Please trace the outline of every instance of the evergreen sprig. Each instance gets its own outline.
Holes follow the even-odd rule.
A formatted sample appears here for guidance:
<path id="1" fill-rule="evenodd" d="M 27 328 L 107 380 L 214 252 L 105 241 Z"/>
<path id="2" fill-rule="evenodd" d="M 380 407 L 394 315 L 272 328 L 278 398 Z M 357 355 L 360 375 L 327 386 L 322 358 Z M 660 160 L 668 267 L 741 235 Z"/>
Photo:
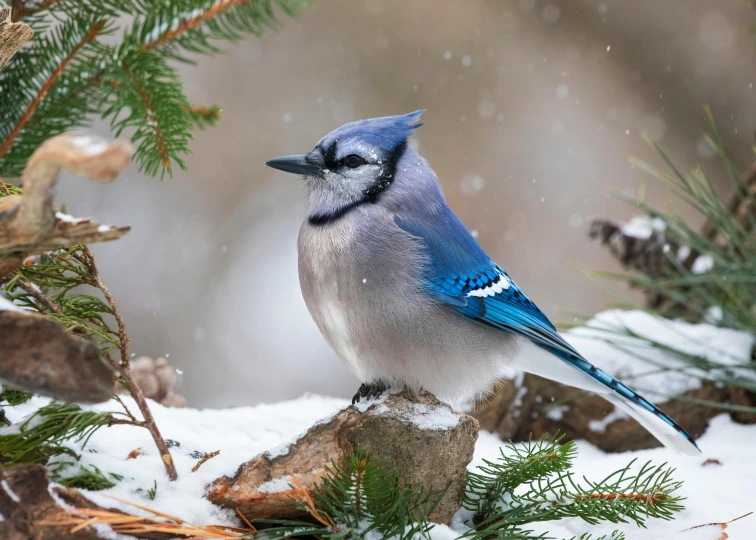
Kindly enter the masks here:
<path id="1" fill-rule="evenodd" d="M 332 462 L 321 482 L 317 482 L 311 490 L 306 489 L 294 480 L 292 486 L 294 494 L 290 502 L 310 517 L 310 521 L 298 520 L 257 520 L 258 523 L 273 526 L 264 530 L 264 538 L 285 538 L 305 536 L 314 536 L 324 538 L 352 538 L 356 540 L 371 538 L 378 534 L 380 538 L 395 538 L 399 540 L 410 540 L 419 536 L 428 538 L 428 532 L 432 527 L 426 518 L 441 498 L 435 500 L 421 488 L 414 489 L 403 484 L 396 469 L 383 461 L 374 460 L 359 448 L 352 453 L 345 454 L 340 460 Z"/>
<path id="2" fill-rule="evenodd" d="M 33 394 L 26 392 L 4 385 L 0 391 L 0 407 L 21 405 L 32 399 Z"/>
<path id="3" fill-rule="evenodd" d="M 606 521 L 613 523 L 633 522 L 642 528 L 649 518 L 671 519 L 674 513 L 682 509 L 681 498 L 675 494 L 682 484 L 672 478 L 673 469 L 648 463 L 637 469 L 633 460 L 625 467 L 596 482 L 584 478 L 582 484 L 576 481 L 570 469 L 577 450 L 573 442 L 561 445 L 562 435 L 551 441 L 541 440 L 520 445 L 510 444 L 495 462 L 487 460 L 475 471 L 469 473 L 463 507 L 472 517 L 464 524 L 469 528 L 458 539 L 544 540 L 552 537 L 545 533 L 536 533 L 526 528 L 535 523 L 545 523 L 571 517 L 580 518 L 590 524 Z M 364 539 L 376 537 L 404 539 L 427 537 L 433 526 L 427 518 L 441 499 L 423 495 L 422 487 L 413 489 L 402 484 L 394 468 L 383 462 L 375 462 L 363 451 L 358 450 L 331 465 L 324 480 L 309 491 L 292 480 L 293 503 L 308 516 L 308 520 L 258 520 L 261 526 L 273 526 L 260 532 L 259 538 L 282 538 L 303 536 Z M 623 533 L 616 531 L 598 538 L 587 533 L 569 540 L 624 540 Z"/>
<path id="4" fill-rule="evenodd" d="M 75 404 L 53 402 L 37 409 L 34 413 L 15 425 L 0 429 L 0 455 L 4 463 L 10 464 L 47 462 L 52 456 L 67 455 L 79 460 L 79 455 L 66 443 L 73 442 L 84 448 L 92 435 L 100 428 L 118 422 L 113 413 L 88 411 Z"/>
<path id="5" fill-rule="evenodd" d="M 97 287 L 96 279 L 93 273 L 92 258 L 85 246 L 74 246 L 53 252 L 44 253 L 35 263 L 21 267 L 3 286 L 5 296 L 23 308 L 39 312 L 59 322 L 68 330 L 74 333 L 94 340 L 99 344 L 102 355 L 105 357 L 120 346 L 119 333 L 108 324 L 106 317 L 113 316 L 112 308 L 97 296 L 79 291 L 81 286 Z M 37 291 L 53 300 L 50 305 L 39 301 Z"/>
<path id="6" fill-rule="evenodd" d="M 194 128 L 202 129 L 216 124 L 220 111 L 218 106 L 204 107 L 191 105 L 185 94 L 182 83 L 170 60 L 192 63 L 197 55 L 218 54 L 220 41 L 235 42 L 248 35 L 260 36 L 265 28 L 278 28 L 276 9 L 289 16 L 296 16 L 308 0 L 70 0 L 52 0 L 36 3 L 15 0 L 13 20 L 23 20 L 34 28 L 36 35 L 28 45 L 20 50 L 4 68 L 0 80 L 0 176 L 19 177 L 29 157 L 42 142 L 58 134 L 86 125 L 96 113 L 109 121 L 116 135 L 128 129 L 137 147 L 135 159 L 145 174 L 162 177 L 172 172 L 172 166 L 186 167 L 181 156 L 188 154 Z M 118 44 L 103 38 L 118 35 Z"/>
<path id="7" fill-rule="evenodd" d="M 500 449 L 500 455 L 497 461 L 483 460 L 485 464 L 478 468 L 478 472 L 469 472 L 468 477 L 468 487 L 464 500 L 464 507 L 468 510 L 474 512 L 475 520 L 480 521 L 495 512 L 505 495 L 512 492 L 520 485 L 537 481 L 569 467 L 577 452 L 574 442 L 560 445 L 565 435 L 559 435 L 550 441 L 543 439 L 523 445 L 509 444 L 506 449 Z"/>
<path id="8" fill-rule="evenodd" d="M 115 481 L 119 481 L 123 480 L 123 476 L 115 473 L 104 473 L 93 464 L 92 467 L 80 466 L 79 473 L 74 475 L 60 476 L 55 469 L 51 471 L 51 476 L 52 480 L 61 485 L 67 487 L 97 491 L 111 488 L 116 486 Z"/>

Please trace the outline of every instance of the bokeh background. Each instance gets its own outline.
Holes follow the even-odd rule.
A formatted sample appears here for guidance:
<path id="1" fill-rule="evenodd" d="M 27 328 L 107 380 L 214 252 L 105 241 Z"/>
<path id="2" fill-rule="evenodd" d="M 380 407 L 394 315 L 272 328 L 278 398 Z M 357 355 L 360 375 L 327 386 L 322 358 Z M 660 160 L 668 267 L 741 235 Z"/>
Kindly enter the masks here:
<path id="1" fill-rule="evenodd" d="M 309 150 L 323 134 L 350 120 L 427 109 L 414 143 L 435 169 L 451 204 L 487 251 L 555 321 L 573 320 L 571 312 L 591 314 L 605 307 L 612 298 L 575 267 L 618 270 L 610 255 L 586 238 L 591 216 L 628 218 L 638 212 L 610 196 L 613 190 L 632 195 L 645 188 L 647 200 L 657 205 L 678 204 L 656 181 L 628 164 L 628 155 L 657 160 L 640 135 L 647 131 L 684 167 L 704 166 L 727 189 L 719 164 L 704 140 L 703 104 L 711 105 L 735 164 L 744 169 L 752 159 L 756 37 L 750 34 L 756 11 L 746 0 L 454 0 L 319 0 L 296 21 L 281 16 L 282 28 L 229 47 L 227 55 L 199 59 L 198 67 L 181 67 L 188 93 L 197 104 L 221 104 L 222 120 L 216 128 L 196 134 L 187 170 L 161 182 L 143 177 L 134 168 L 110 186 L 97 186 L 77 178 L 63 178 L 59 190 L 71 213 L 134 228 L 119 242 L 95 246 L 100 269 L 124 311 L 135 355 L 163 356 L 183 372 L 180 390 L 195 407 L 215 407 L 277 401 L 310 392 L 351 397 L 358 385 L 321 338 L 300 297 L 296 266 L 296 236 L 306 208 L 304 188 L 296 178 L 264 167 L 265 159 Z"/>

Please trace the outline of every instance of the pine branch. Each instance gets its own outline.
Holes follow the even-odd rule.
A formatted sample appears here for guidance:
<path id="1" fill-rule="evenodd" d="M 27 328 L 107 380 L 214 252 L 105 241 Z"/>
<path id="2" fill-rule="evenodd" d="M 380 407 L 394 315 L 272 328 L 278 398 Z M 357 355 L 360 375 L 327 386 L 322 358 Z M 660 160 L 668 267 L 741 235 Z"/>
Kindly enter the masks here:
<path id="1" fill-rule="evenodd" d="M 174 481 L 178 476 L 168 447 L 161 434 L 143 394 L 131 375 L 129 368 L 129 340 L 123 318 L 112 294 L 102 280 L 91 252 L 85 246 L 79 246 L 55 253 L 47 254 L 39 264 L 21 268 L 18 274 L 5 285 L 7 296 L 23 306 L 34 308 L 44 307 L 47 314 L 72 331 L 98 340 L 101 345 L 102 354 L 116 371 L 142 413 L 143 421 L 136 421 L 126 409 L 127 420 L 112 420 L 111 424 L 122 423 L 141 426 L 148 429 L 159 452 L 169 478 Z M 14 292 L 17 286 L 29 279 L 58 291 L 52 299 L 41 289 L 32 288 L 33 293 L 21 294 Z M 81 285 L 87 285 L 100 290 L 108 304 L 91 295 L 71 294 L 71 290 Z M 116 319 L 117 331 L 112 331 L 104 320 L 103 315 L 111 315 Z M 120 361 L 113 359 L 109 353 L 116 348 L 120 353 Z M 0 443 L 0 454 L 4 453 Z"/>
<path id="2" fill-rule="evenodd" d="M 536 443 L 530 442 L 521 447 L 510 445 L 510 454 L 503 453 L 497 463 L 488 462 L 475 473 L 471 473 L 464 507 L 474 512 L 471 528 L 462 538 L 481 539 L 494 537 L 513 538 L 541 538 L 521 528 L 533 523 L 558 520 L 568 517 L 578 517 L 593 525 L 601 521 L 620 522 L 633 521 L 642 527 L 648 518 L 671 519 L 673 513 L 682 509 L 681 498 L 673 494 L 682 485 L 671 478 L 673 470 L 662 466 L 654 467 L 647 463 L 636 473 L 632 472 L 633 460 L 624 468 L 595 483 L 585 479 L 587 487 L 576 484 L 570 469 L 575 447 L 569 444 L 561 447 L 542 441 Z"/>
<path id="3" fill-rule="evenodd" d="M 4 384 L 0 393 L 0 407 L 4 407 L 3 402 L 7 402 L 7 406 L 16 406 L 27 402 L 33 398 L 33 394 L 15 389 Z"/>
<path id="4" fill-rule="evenodd" d="M 204 129 L 215 126 L 220 119 L 221 108 L 217 106 L 206 107 L 192 106 L 185 106 L 185 110 L 189 113 L 192 120 L 199 129 Z"/>
<path id="5" fill-rule="evenodd" d="M 248 4 L 250 0 L 220 0 L 213 3 L 209 3 L 205 10 L 193 16 L 183 19 L 175 29 L 167 29 L 164 33 L 153 40 L 147 42 L 142 45 L 142 51 L 148 51 L 162 46 L 171 41 L 175 40 L 188 31 L 198 28 L 202 24 L 212 19 L 218 15 L 234 7 Z"/>
<path id="6" fill-rule="evenodd" d="M 359 448 L 352 453 L 346 454 L 328 468 L 325 478 L 311 490 L 307 490 L 294 477 L 292 481 L 293 496 L 291 502 L 309 516 L 314 522 L 295 520 L 257 520 L 273 527 L 264 529 L 265 538 L 286 538 L 302 536 L 314 536 L 324 538 L 346 538 L 365 539 L 376 535 L 381 538 L 396 538 L 400 540 L 428 537 L 428 532 L 432 527 L 426 518 L 438 501 L 431 501 L 422 488 L 411 488 L 403 485 L 395 469 L 387 463 L 374 461 Z"/>
<path id="7" fill-rule="evenodd" d="M 64 443 L 71 441 L 75 442 L 84 448 L 90 438 L 98 429 L 112 424 L 115 420 L 114 413 L 85 411 L 75 404 L 53 402 L 36 411 L 17 425 L 0 429 L 0 453 L 7 464 L 31 463 L 49 460 L 52 456 L 68 455 L 78 460 L 78 455 Z"/>
<path id="8" fill-rule="evenodd" d="M 42 35 L 37 45 L 18 54 L 0 85 L 0 173 L 17 177 L 29 156 L 41 142 L 74 127 L 86 124 L 94 112 L 111 119 L 113 129 L 118 133 L 127 128 L 135 130 L 132 140 L 138 144 L 136 160 L 146 174 L 171 174 L 171 162 L 185 168 L 181 156 L 188 153 L 193 129 L 213 126 L 220 108 L 192 108 L 184 94 L 181 80 L 167 62 L 170 58 L 190 63 L 187 53 L 207 54 L 220 52 L 213 41 L 236 41 L 249 34 L 260 35 L 264 27 L 278 27 L 272 6 L 293 17 L 306 0 L 177 0 L 173 3 L 157 0 L 66 0 L 47 1 L 23 14 Z M 75 60 L 66 60 L 68 52 L 77 53 L 60 30 L 104 20 L 111 24 L 124 15 L 132 19 L 133 25 L 123 32 L 121 45 L 114 47 L 94 39 L 81 49 Z M 50 18 L 61 19 L 64 23 L 48 32 Z M 27 103 L 25 114 L 17 114 L 19 103 Z M 45 40 L 49 32 L 58 36 L 53 40 Z M 110 32 L 111 26 L 101 31 L 98 37 Z"/>
<path id="9" fill-rule="evenodd" d="M 109 478 L 96 466 L 92 465 L 90 468 L 79 466 L 80 471 L 77 475 L 63 477 L 57 474 L 53 470 L 52 480 L 61 485 L 66 487 L 96 491 L 112 488 L 117 484 L 112 480 L 119 481 L 123 480 L 123 476 L 113 473 L 108 473 L 111 478 Z"/>
<path id="10" fill-rule="evenodd" d="M 192 120 L 187 110 L 189 104 L 183 93 L 183 83 L 176 73 L 171 70 L 163 57 L 153 53 L 135 53 L 122 49 L 121 65 L 106 78 L 113 92 L 102 104 L 105 108 L 102 113 L 104 118 L 111 118 L 111 125 L 118 135 L 126 128 L 134 128 L 135 132 L 132 138 L 139 145 L 135 157 L 147 174 L 155 175 L 159 172 L 171 174 L 171 157 L 183 170 L 186 164 L 177 156 L 189 152 Z M 130 114 L 124 115 L 127 108 Z"/>
<path id="11" fill-rule="evenodd" d="M 136 21 L 130 33 L 135 44 L 138 43 L 143 51 L 159 50 L 163 54 L 183 62 L 193 62 L 182 51 L 199 54 L 215 54 L 221 51 L 211 42 L 220 40 L 233 42 L 241 39 L 245 34 L 260 35 L 265 26 L 275 28 L 279 26 L 273 11 L 273 4 L 277 5 L 286 15 L 293 16 L 308 2 L 305 0 L 182 0 L 175 3 L 167 10 L 158 10 Z"/>
<path id="12" fill-rule="evenodd" d="M 93 42 L 106 26 L 106 21 L 98 20 L 92 24 L 90 28 L 83 35 L 79 41 L 75 43 L 68 53 L 59 63 L 49 75 L 38 91 L 35 97 L 27 107 L 23 114 L 13 127 L 0 146 L 0 160 L 5 156 L 16 138 L 24 128 L 44 98 L 67 66 L 76 56 L 86 44 Z"/>
<path id="13" fill-rule="evenodd" d="M 634 473 L 632 462 L 597 483 L 584 479 L 585 485 L 576 484 L 569 469 L 576 450 L 572 443 L 559 447 L 560 437 L 551 443 L 543 440 L 522 445 L 510 445 L 496 462 L 488 461 L 474 473 L 470 472 L 464 507 L 475 514 L 468 530 L 459 539 L 545 540 L 552 537 L 547 534 L 538 534 L 524 528 L 533 523 L 554 521 L 569 517 L 578 517 L 593 525 L 603 520 L 615 523 L 632 521 L 642 527 L 648 518 L 670 519 L 673 513 L 683 509 L 674 493 L 681 485 L 671 478 L 672 471 L 664 465 L 657 467 L 646 464 Z M 354 453 L 347 454 L 329 468 L 323 482 L 308 492 L 294 477 L 292 483 L 293 502 L 310 520 L 258 520 L 262 524 L 273 526 L 262 531 L 265 538 L 309 537 L 366 539 L 373 537 L 407 539 L 427 536 L 432 527 L 426 520 L 427 501 L 420 486 L 411 489 L 403 486 L 392 466 L 374 462 L 358 448 Z M 624 535 L 616 531 L 595 540 L 624 540 Z M 591 540 L 593 535 L 584 534 L 570 540 Z"/>
<path id="14" fill-rule="evenodd" d="M 577 451 L 573 441 L 559 446 L 565 435 L 556 434 L 554 440 L 550 441 L 543 440 L 536 442 L 531 441 L 524 446 L 509 444 L 506 449 L 501 449 L 498 462 L 484 460 L 484 465 L 478 468 L 479 472 L 469 472 L 468 477 L 468 489 L 465 494 L 464 507 L 474 513 L 474 520 L 479 522 L 485 519 L 495 508 L 504 494 L 509 493 L 522 484 L 533 482 L 557 472 L 568 470 Z"/>

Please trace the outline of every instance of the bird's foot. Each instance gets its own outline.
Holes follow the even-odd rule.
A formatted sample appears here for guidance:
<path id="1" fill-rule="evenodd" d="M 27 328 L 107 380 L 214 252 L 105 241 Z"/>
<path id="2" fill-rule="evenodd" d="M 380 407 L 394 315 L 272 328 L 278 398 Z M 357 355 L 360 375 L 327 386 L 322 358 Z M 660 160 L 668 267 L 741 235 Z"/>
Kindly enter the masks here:
<path id="1" fill-rule="evenodd" d="M 352 404 L 360 402 L 361 398 L 366 398 L 368 399 L 379 396 L 389 388 L 381 381 L 366 383 L 368 384 L 363 383 L 352 399 Z"/>

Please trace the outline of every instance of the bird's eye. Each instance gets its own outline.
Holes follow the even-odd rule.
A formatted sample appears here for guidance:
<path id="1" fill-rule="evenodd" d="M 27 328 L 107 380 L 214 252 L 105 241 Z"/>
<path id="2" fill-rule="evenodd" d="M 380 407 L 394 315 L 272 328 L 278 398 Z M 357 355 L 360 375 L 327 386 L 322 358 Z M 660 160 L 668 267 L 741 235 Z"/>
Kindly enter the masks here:
<path id="1" fill-rule="evenodd" d="M 350 154 L 344 158 L 344 163 L 347 167 L 352 168 L 356 168 L 364 164 L 365 164 L 365 160 L 361 156 L 354 154 Z"/>

